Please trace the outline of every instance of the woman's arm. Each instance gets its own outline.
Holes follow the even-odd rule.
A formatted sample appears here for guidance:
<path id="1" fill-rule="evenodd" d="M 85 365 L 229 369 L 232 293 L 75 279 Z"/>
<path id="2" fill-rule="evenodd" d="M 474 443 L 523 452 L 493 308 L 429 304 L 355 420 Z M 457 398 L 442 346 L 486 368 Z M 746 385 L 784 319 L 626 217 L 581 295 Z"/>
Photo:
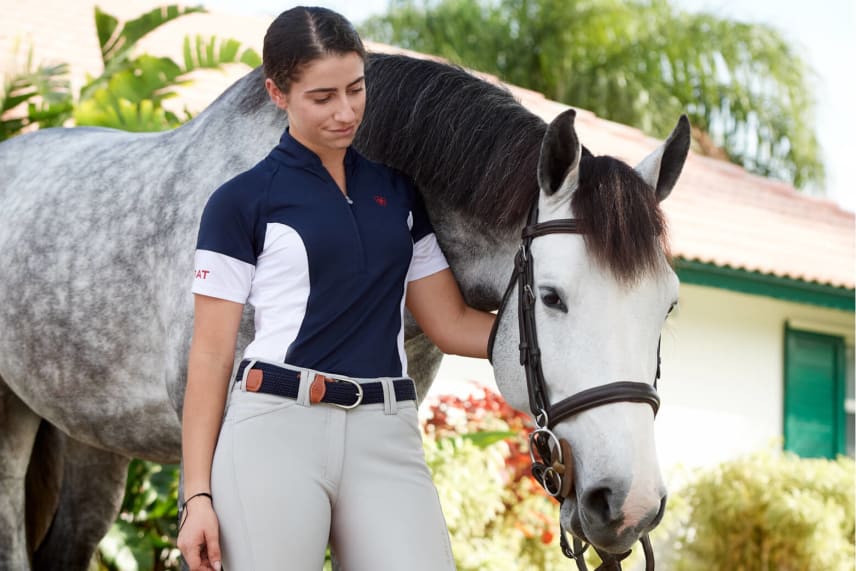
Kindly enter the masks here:
<path id="1" fill-rule="evenodd" d="M 182 443 L 185 497 L 201 492 L 210 492 L 210 477 L 212 458 L 224 412 L 228 383 L 232 369 L 237 335 L 243 308 L 242 304 L 197 294 L 195 298 L 194 327 L 188 362 L 188 375 L 182 415 Z"/>
<path id="2" fill-rule="evenodd" d="M 197 294 L 195 298 L 194 328 L 188 364 L 188 376 L 182 416 L 182 445 L 185 499 L 196 496 L 189 504 L 185 504 L 179 529 L 178 545 L 191 571 L 206 570 L 220 571 L 219 525 L 210 500 L 210 480 L 213 455 L 221 424 L 233 362 L 237 335 L 243 308 L 242 304 Z"/>
<path id="3" fill-rule="evenodd" d="M 466 305 L 452 273 L 448 268 L 441 271 L 409 283 L 407 292 L 406 305 L 423 331 L 442 352 L 471 357 L 486 358 L 488 338 L 495 318 L 494 314 L 474 309 Z"/>

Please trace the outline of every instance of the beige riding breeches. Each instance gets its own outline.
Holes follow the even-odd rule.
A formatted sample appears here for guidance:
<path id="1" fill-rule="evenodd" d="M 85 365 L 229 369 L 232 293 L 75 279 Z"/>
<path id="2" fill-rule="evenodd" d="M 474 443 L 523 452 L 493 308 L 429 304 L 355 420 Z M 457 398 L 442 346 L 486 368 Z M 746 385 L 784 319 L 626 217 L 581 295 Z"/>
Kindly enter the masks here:
<path id="1" fill-rule="evenodd" d="M 248 392 L 237 382 L 230 398 L 214 455 L 211 480 L 214 505 L 219 521 L 224 571 L 321 571 L 329 543 L 343 571 L 442 571 L 455 569 L 448 533 L 437 493 L 425 463 L 415 401 L 367 404 L 348 410 L 327 404 L 310 404 L 305 397 L 297 400 L 267 394 Z"/>

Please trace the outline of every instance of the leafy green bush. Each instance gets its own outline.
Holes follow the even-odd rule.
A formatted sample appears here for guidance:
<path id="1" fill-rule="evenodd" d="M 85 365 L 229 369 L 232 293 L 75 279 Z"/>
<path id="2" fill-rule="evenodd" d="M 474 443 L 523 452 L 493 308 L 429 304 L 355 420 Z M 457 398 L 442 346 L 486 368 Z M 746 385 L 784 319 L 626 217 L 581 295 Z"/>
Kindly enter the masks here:
<path id="1" fill-rule="evenodd" d="M 831 571 L 854 570 L 854 477 L 856 473 L 852 459 L 840 458 L 836 461 L 800 458 L 790 453 L 766 451 L 723 463 L 712 468 L 699 471 L 676 495 L 681 498 L 677 511 L 680 515 L 666 526 L 672 529 L 675 539 L 669 567 L 679 571 L 716 570 L 743 571 L 782 571 L 816 569 Z"/>
<path id="2" fill-rule="evenodd" d="M 98 547 L 97 558 L 97 571 L 157 571 L 180 568 L 178 551 L 174 545 L 177 534 L 177 509 L 179 470 L 177 465 L 162 465 L 135 459 L 129 465 L 125 496 L 118 518 Z"/>

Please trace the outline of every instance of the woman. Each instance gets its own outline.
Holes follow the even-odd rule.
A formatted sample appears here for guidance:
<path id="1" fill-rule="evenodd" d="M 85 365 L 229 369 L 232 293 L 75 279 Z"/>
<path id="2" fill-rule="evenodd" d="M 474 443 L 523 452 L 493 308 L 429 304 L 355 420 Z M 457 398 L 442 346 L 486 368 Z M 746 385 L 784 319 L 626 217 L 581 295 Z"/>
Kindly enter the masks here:
<path id="1" fill-rule="evenodd" d="M 191 569 L 261 570 L 321 570 L 328 542 L 346 571 L 408 569 L 435 571 L 454 568 L 447 529 L 422 451 L 413 382 L 407 376 L 403 339 L 403 300 L 425 333 L 443 352 L 484 358 L 493 315 L 466 307 L 415 190 L 402 175 L 362 157 L 350 146 L 365 109 L 364 48 L 354 28 L 340 15 L 327 9 L 298 7 L 281 14 L 266 32 L 263 55 L 266 88 L 273 102 L 288 115 L 288 129 L 265 160 L 221 186 L 210 198 L 202 217 L 196 253 L 195 316 L 183 416 L 184 507 L 178 544 Z M 255 306 L 255 338 L 245 351 L 224 419 L 224 409 L 243 303 Z"/>

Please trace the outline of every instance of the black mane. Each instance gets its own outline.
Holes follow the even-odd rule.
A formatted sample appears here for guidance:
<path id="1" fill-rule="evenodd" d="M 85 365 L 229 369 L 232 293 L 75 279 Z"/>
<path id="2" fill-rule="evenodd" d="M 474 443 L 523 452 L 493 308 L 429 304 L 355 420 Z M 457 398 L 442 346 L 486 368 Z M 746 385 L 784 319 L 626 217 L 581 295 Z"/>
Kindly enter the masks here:
<path id="1" fill-rule="evenodd" d="M 394 55 L 372 54 L 367 67 L 368 106 L 354 145 L 367 157 L 394 167 L 410 176 L 421 189 L 429 189 L 433 201 L 440 201 L 458 211 L 501 228 L 514 226 L 522 220 L 538 193 L 536 172 L 541 141 L 546 130 L 546 123 L 523 107 L 507 90 L 477 78 L 460 68 L 437 62 Z"/>
<path id="2" fill-rule="evenodd" d="M 618 280 L 629 284 L 646 274 L 656 272 L 662 262 L 663 253 L 669 256 L 665 217 L 652 187 L 642 179 L 634 169 L 620 160 L 607 156 L 587 157 L 581 158 L 579 184 L 572 196 L 571 205 L 575 216 L 580 219 L 589 254 L 602 265 L 609 268 Z"/>

